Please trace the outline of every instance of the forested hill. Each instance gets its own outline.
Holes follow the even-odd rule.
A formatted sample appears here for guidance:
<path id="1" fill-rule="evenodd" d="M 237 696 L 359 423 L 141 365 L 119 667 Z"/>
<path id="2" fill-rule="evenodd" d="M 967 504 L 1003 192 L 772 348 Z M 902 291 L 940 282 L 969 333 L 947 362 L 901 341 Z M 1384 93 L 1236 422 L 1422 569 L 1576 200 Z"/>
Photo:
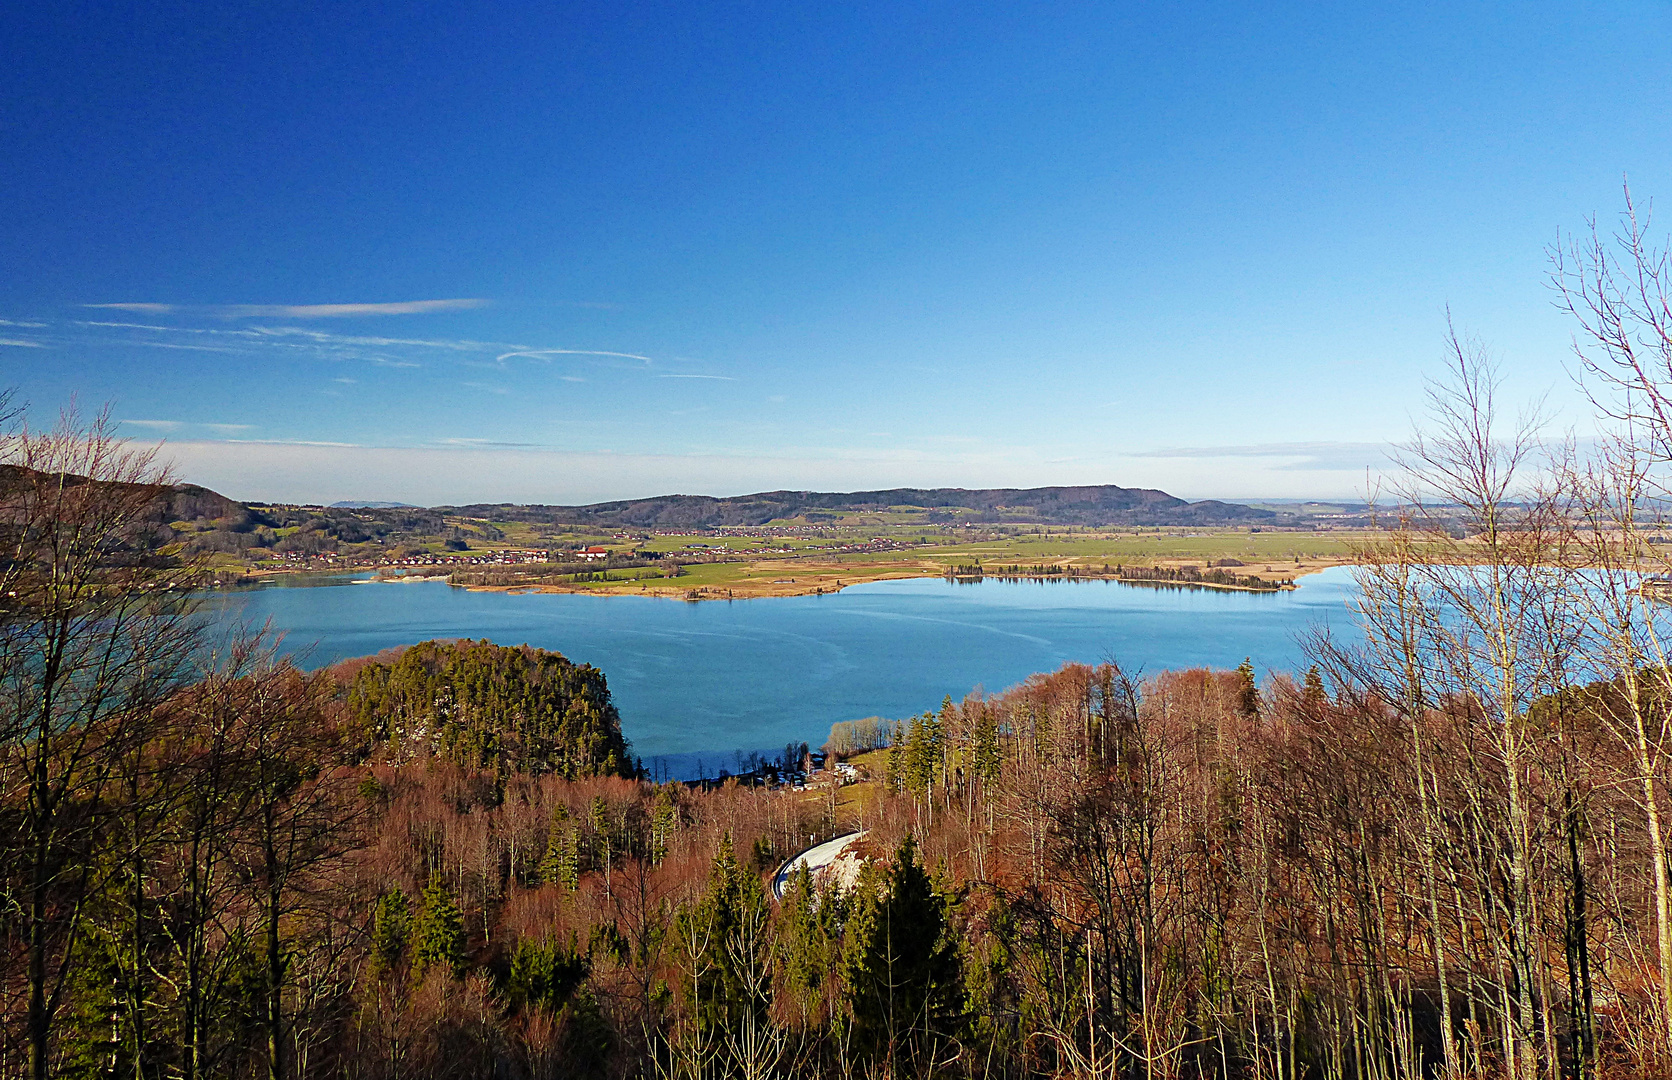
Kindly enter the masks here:
<path id="1" fill-rule="evenodd" d="M 1278 518 L 1273 510 L 1213 500 L 1190 502 L 1159 490 L 1109 485 L 982 489 L 942 488 L 899 488 L 845 493 L 781 490 L 727 497 L 678 494 L 582 505 L 475 504 L 426 508 L 391 502 L 339 502 L 326 507 L 240 502 L 196 484 L 158 487 L 156 519 L 196 528 L 243 532 L 301 524 L 346 525 L 351 532 L 368 534 L 349 538 L 351 542 L 391 533 L 443 531 L 442 515 L 601 527 L 680 527 L 755 526 L 782 519 L 832 520 L 838 514 L 917 509 L 930 511 L 931 519 L 1059 525 L 1193 526 L 1251 524 Z M 30 470 L 0 466 L 0 491 L 18 486 Z"/>
<path id="2" fill-rule="evenodd" d="M 1204 525 L 1245 524 L 1274 519 L 1273 511 L 1211 500 L 1191 503 L 1158 490 L 1101 485 L 1017 489 L 903 488 L 847 493 L 776 491 L 731 497 L 677 495 L 576 506 L 514 506 L 485 504 L 444 508 L 465 516 L 609 527 L 696 527 L 761 525 L 773 520 L 857 512 L 874 512 L 906 507 L 942 512 L 950 519 L 984 522 L 1009 521 L 1065 525 Z"/>
<path id="3" fill-rule="evenodd" d="M 146 486 L 157 494 L 150 520 L 160 523 L 224 518 L 242 511 L 243 505 L 210 489 L 194 484 Z M 73 474 L 43 473 L 17 465 L 0 465 L 0 499 L 14 500 L 20 498 L 26 490 L 48 491 L 57 484 L 72 488 L 89 482 L 84 478 Z M 99 487 L 131 490 L 135 485 L 98 481 Z"/>
<path id="4" fill-rule="evenodd" d="M 434 755 L 467 768 L 536 775 L 551 773 L 570 779 L 598 776 L 634 776 L 634 770 L 603 673 L 588 665 L 577 665 L 557 653 L 527 647 L 502 647 L 487 641 L 431 641 L 385 655 L 338 665 L 337 677 L 345 682 L 347 717 L 387 761 Z"/>

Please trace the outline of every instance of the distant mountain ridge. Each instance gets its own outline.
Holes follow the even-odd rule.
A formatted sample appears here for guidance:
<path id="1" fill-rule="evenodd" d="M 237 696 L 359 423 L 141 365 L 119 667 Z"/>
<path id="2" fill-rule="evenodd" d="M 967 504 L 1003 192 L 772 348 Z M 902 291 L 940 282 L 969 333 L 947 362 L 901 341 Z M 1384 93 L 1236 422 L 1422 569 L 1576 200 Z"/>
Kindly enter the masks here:
<path id="1" fill-rule="evenodd" d="M 848 512 L 879 512 L 895 507 L 912 507 L 957 514 L 961 520 L 993 522 L 1014 521 L 1095 526 L 1124 525 L 1211 525 L 1252 524 L 1276 519 L 1274 511 L 1212 500 L 1189 502 L 1159 490 L 1097 485 L 985 489 L 938 488 L 934 489 L 899 488 L 847 493 L 780 490 L 732 497 L 674 495 L 573 506 L 547 505 L 475 504 L 435 508 L 464 516 L 608 527 L 670 527 L 759 526 L 776 519 Z"/>
<path id="2" fill-rule="evenodd" d="M 581 505 L 475 504 L 421 508 L 405 503 L 343 500 L 326 507 L 293 506 L 287 514 L 308 520 L 377 523 L 377 531 L 444 530 L 443 516 L 615 528 L 760 526 L 775 520 L 800 518 L 816 525 L 841 513 L 877 513 L 906 508 L 928 511 L 929 522 L 1012 523 L 1100 526 L 1188 526 L 1243 525 L 1292 520 L 1274 510 L 1215 500 L 1191 502 L 1156 489 L 1097 485 L 983 489 L 939 488 L 898 488 L 845 493 L 781 490 L 728 497 L 677 494 Z M 197 523 L 199 529 L 245 532 L 260 526 L 278 527 L 282 522 L 270 519 L 281 504 L 241 502 L 195 484 L 158 487 L 157 520 Z M 25 470 L 0 467 L 0 488 L 16 482 Z"/>
<path id="3" fill-rule="evenodd" d="M 438 543 L 459 552 L 479 541 L 496 542 L 508 539 L 500 524 L 515 522 L 536 525 L 534 543 L 555 549 L 575 547 L 574 542 L 550 544 L 556 531 L 538 526 L 567 526 L 585 534 L 663 529 L 687 533 L 728 526 L 752 527 L 784 520 L 798 529 L 836 523 L 841 514 L 858 514 L 847 527 L 970 525 L 1115 527 L 1312 526 L 1310 519 L 1269 509 L 1213 500 L 1192 503 L 1158 490 L 1103 485 L 1017 489 L 900 488 L 848 493 L 781 490 L 729 497 L 674 495 L 573 506 L 485 504 L 423 508 L 365 502 L 336 506 L 237 501 L 198 485 L 143 485 L 149 505 L 139 524 L 165 532 L 183 558 L 221 557 L 217 573 L 238 573 L 228 567 L 323 557 L 378 560 L 424 553 Z M 75 485 L 89 483 L 83 477 L 49 477 L 19 467 L 0 466 L 0 504 L 41 483 Z"/>

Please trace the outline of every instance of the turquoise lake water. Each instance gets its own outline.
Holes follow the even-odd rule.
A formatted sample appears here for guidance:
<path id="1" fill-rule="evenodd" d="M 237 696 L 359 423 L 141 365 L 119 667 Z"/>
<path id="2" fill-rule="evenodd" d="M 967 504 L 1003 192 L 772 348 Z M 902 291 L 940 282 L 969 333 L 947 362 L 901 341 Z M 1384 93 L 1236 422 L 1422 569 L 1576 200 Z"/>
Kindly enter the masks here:
<path id="1" fill-rule="evenodd" d="M 822 744 L 832 722 L 874 715 L 898 718 L 938 706 L 946 693 L 958 699 L 978 686 L 992 693 L 1070 661 L 1117 660 L 1131 672 L 1198 666 L 1232 667 L 1248 656 L 1259 670 L 1300 670 L 1306 663 L 1297 637 L 1319 624 L 1354 633 L 1348 602 L 1356 593 L 1349 570 L 1342 568 L 1303 577 L 1297 591 L 1267 594 L 1133 586 L 1112 582 L 949 582 L 941 578 L 867 583 L 823 596 L 696 602 L 644 597 L 469 592 L 440 583 L 381 583 L 336 579 L 217 595 L 214 603 L 226 617 L 283 633 L 283 649 L 308 668 L 434 637 L 486 638 L 503 645 L 531 644 L 598 667 L 605 672 L 634 752 L 680 776 L 734 768 L 734 751 L 778 749 L 792 739 Z"/>

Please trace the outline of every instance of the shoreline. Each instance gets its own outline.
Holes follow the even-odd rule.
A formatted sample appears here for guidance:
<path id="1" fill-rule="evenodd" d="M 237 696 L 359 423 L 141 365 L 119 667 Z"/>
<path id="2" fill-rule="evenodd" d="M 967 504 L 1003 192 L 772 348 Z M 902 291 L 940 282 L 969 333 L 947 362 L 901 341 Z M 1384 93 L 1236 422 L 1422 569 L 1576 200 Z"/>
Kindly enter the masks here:
<path id="1" fill-rule="evenodd" d="M 1136 587 L 1198 589 L 1257 594 L 1277 594 L 1297 591 L 1299 578 L 1351 563 L 1344 562 L 1318 562 L 1284 570 L 1285 577 L 1295 579 L 1293 584 L 1267 589 L 1238 584 L 1119 577 L 1112 575 L 1059 575 L 997 574 L 962 577 L 929 571 L 892 570 L 876 574 L 851 575 L 834 581 L 821 578 L 807 583 L 779 581 L 765 582 L 743 581 L 730 586 L 638 585 L 624 580 L 614 587 L 596 588 L 581 584 L 552 583 L 497 585 L 452 585 L 470 592 L 560 594 L 606 596 L 647 596 L 693 602 L 831 595 L 856 585 L 893 580 L 916 580 L 930 577 L 951 578 L 972 583 L 991 578 L 997 580 L 1076 583 L 1109 582 Z M 371 579 L 388 582 L 401 581 L 401 576 Z M 446 581 L 444 577 L 435 574 L 431 579 Z"/>
<path id="2" fill-rule="evenodd" d="M 1104 563 L 1083 566 L 1063 562 L 1065 569 L 1096 572 L 1050 574 L 1008 573 L 958 574 L 955 567 L 937 563 L 870 567 L 822 562 L 787 567 L 784 560 L 729 564 L 740 566 L 742 577 L 729 581 L 683 584 L 680 578 L 623 579 L 606 582 L 538 582 L 495 584 L 455 584 L 448 580 L 453 573 L 390 573 L 391 567 L 345 567 L 331 570 L 279 568 L 252 570 L 243 576 L 244 584 L 275 583 L 286 578 L 316 577 L 357 578 L 369 582 L 409 584 L 436 580 L 472 592 L 570 594 L 605 596 L 647 596 L 691 602 L 828 595 L 868 582 L 936 577 L 971 583 L 988 579 L 1041 582 L 1115 582 L 1135 587 L 1197 589 L 1257 594 L 1291 592 L 1299 587 L 1299 578 L 1349 564 L 1351 560 L 1327 557 L 1304 559 L 1299 563 L 1253 563 L 1225 570 L 1244 578 L 1270 578 L 1287 583 L 1268 588 L 1236 583 L 1119 576 L 1100 572 Z M 1183 558 L 1158 561 L 1149 568 L 1164 572 L 1190 567 L 1204 571 L 1202 560 Z"/>

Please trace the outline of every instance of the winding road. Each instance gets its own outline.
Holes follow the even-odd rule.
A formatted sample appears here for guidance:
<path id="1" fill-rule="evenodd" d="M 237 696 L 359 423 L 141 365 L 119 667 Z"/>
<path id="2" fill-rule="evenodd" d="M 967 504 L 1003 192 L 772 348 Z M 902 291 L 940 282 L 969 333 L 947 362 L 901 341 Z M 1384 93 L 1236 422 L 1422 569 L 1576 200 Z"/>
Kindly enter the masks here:
<path id="1" fill-rule="evenodd" d="M 849 846 L 866 836 L 867 831 L 859 831 L 841 836 L 808 849 L 786 861 L 774 876 L 772 887 L 774 898 L 781 900 L 791 877 L 804 863 L 815 877 L 823 869 L 833 864 Z"/>

